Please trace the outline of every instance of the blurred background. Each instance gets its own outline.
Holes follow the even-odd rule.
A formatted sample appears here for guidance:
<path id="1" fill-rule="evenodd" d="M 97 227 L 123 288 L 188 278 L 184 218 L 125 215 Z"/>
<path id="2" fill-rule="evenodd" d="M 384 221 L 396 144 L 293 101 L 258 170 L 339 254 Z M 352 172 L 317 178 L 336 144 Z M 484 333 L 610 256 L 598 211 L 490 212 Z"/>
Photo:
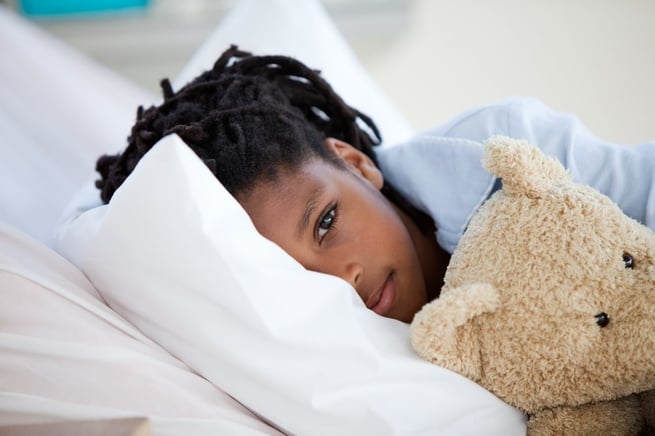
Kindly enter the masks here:
<path id="1" fill-rule="evenodd" d="M 576 113 L 596 135 L 611 141 L 632 144 L 655 139 L 655 0 L 323 0 L 324 5 L 368 72 L 417 130 L 428 128 L 469 107 L 514 95 L 536 96 L 558 110 Z M 8 5 L 21 9 L 40 26 L 147 89 L 157 91 L 161 77 L 174 77 L 236 0 L 124 0 L 122 11 L 70 15 L 56 7 L 67 3 L 60 1 L 4 0 Z M 49 3 L 50 11 L 37 8 Z"/>

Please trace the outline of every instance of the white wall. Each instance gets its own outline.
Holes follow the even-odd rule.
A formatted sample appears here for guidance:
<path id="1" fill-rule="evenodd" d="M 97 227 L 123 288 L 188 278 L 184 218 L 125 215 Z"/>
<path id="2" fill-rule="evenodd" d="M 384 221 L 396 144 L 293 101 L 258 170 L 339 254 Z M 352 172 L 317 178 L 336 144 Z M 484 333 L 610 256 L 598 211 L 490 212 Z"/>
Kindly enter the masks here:
<path id="1" fill-rule="evenodd" d="M 608 140 L 630 144 L 655 139 L 655 0 L 322 0 L 370 73 L 417 129 L 428 128 L 471 106 L 515 95 L 536 96 L 558 110 L 576 113 L 597 135 Z M 80 49 L 149 89 L 157 91 L 160 78 L 174 76 L 235 0 L 153 0 L 148 13 L 116 19 L 80 20 L 61 20 L 40 23 L 46 28 Z"/>
<path id="2" fill-rule="evenodd" d="M 608 140 L 630 144 L 655 139 L 655 0 L 414 0 L 408 26 L 377 50 L 360 53 L 365 65 L 380 85 L 419 129 L 427 128 L 470 106 L 512 95 L 534 95 L 557 109 L 575 113 L 599 136 Z"/>

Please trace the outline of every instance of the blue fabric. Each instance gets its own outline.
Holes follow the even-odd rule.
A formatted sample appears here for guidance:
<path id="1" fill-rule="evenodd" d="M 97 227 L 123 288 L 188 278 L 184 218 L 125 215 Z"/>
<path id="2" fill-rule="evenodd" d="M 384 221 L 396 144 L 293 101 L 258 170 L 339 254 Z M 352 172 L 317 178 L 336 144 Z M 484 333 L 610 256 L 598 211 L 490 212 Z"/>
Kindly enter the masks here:
<path id="1" fill-rule="evenodd" d="M 627 146 L 606 142 L 596 137 L 574 116 L 552 110 L 538 100 L 529 98 L 513 98 L 472 109 L 461 114 L 444 124 L 418 135 L 408 142 L 381 149 L 377 152 L 380 167 L 388 180 L 415 205 L 432 216 L 437 226 L 437 241 L 447 251 L 452 253 L 473 214 L 498 186 L 494 177 L 481 167 L 483 142 L 491 136 L 500 135 L 526 140 L 562 162 L 576 181 L 592 186 L 613 199 L 626 214 L 655 230 L 655 141 L 635 146 Z"/>

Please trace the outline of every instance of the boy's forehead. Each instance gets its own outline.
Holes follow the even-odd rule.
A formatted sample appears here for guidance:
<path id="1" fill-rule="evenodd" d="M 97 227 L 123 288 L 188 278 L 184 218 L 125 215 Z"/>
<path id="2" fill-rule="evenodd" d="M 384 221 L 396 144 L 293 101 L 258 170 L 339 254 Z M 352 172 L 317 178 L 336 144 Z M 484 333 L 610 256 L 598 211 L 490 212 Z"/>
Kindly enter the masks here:
<path id="1" fill-rule="evenodd" d="M 306 204 L 317 202 L 321 195 L 334 177 L 322 168 L 318 168 L 315 164 L 308 164 L 295 171 L 285 170 L 278 172 L 275 178 L 258 182 L 250 189 L 245 197 L 238 199 L 248 213 L 252 212 L 260 214 L 264 213 L 269 214 L 283 208 L 287 214 L 304 208 Z"/>
<path id="2" fill-rule="evenodd" d="M 341 179 L 345 172 L 343 169 L 331 163 L 321 159 L 312 159 L 305 162 L 295 169 L 289 169 L 285 168 L 277 171 L 274 177 L 269 180 L 264 180 L 260 183 L 254 185 L 260 185 L 266 190 L 270 190 L 273 194 L 288 195 L 300 195 L 309 196 L 318 189 L 336 183 Z"/>
<path id="3" fill-rule="evenodd" d="M 316 216 L 325 206 L 325 202 L 329 192 L 333 192 L 329 182 L 334 177 L 319 171 L 310 170 L 308 171 L 303 170 L 292 173 L 281 174 L 274 180 L 256 184 L 249 192 L 247 197 L 239 200 L 253 222 L 258 231 L 266 237 L 279 243 L 290 238 L 297 238 L 308 228 L 312 228 L 312 222 Z"/>

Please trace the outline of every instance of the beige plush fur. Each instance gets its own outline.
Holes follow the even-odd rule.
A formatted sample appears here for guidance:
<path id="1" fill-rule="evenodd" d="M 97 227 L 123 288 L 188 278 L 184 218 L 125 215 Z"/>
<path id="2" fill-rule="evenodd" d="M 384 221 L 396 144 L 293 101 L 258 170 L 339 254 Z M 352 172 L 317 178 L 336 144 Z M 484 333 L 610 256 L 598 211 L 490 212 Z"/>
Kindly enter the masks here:
<path id="1" fill-rule="evenodd" d="M 420 356 L 434 363 L 461 373 L 528 414 L 529 434 L 596 435 L 637 435 L 647 421 L 653 424 L 655 395 L 651 392 L 639 398 L 635 394 L 655 389 L 655 235 L 648 228 L 629 218 L 608 198 L 591 188 L 574 182 L 561 164 L 525 142 L 499 137 L 487 141 L 484 164 L 488 170 L 502 179 L 503 188 L 492 196 L 475 215 L 451 259 L 440 298 L 426 305 L 416 316 L 411 327 L 413 345 Z"/>

